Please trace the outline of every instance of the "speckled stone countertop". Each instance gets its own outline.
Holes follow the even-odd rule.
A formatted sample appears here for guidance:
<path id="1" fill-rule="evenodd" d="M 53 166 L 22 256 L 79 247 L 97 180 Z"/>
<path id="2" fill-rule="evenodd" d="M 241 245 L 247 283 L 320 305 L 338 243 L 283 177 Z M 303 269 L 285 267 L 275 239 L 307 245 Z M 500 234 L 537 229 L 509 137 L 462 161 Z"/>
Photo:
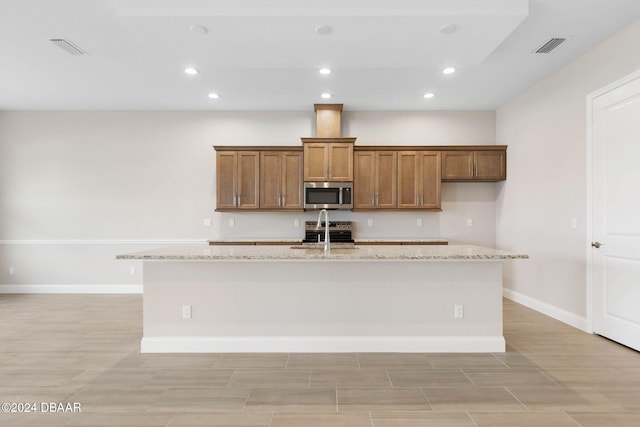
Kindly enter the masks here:
<path id="1" fill-rule="evenodd" d="M 118 255 L 116 259 L 157 260 L 214 261 L 231 261 L 252 260 L 275 261 L 338 260 L 349 261 L 391 260 L 490 260 L 527 259 L 527 255 L 472 245 L 385 245 L 357 246 L 350 248 L 336 246 L 326 253 L 320 248 L 293 248 L 289 246 L 263 246 L 259 245 L 219 246 L 212 246 L 208 245 L 180 245 L 133 253 Z"/>
<path id="2" fill-rule="evenodd" d="M 388 245 L 401 244 L 409 244 L 413 245 L 426 244 L 448 244 L 448 240 L 437 238 L 421 238 L 417 239 L 405 238 L 371 238 L 359 239 L 355 239 L 356 244 L 361 244 L 365 245 L 372 244 L 384 244 Z M 217 239 L 207 241 L 211 245 L 274 245 L 287 244 L 292 245 L 299 244 L 303 239 L 286 239 L 264 238 L 261 239 Z"/>

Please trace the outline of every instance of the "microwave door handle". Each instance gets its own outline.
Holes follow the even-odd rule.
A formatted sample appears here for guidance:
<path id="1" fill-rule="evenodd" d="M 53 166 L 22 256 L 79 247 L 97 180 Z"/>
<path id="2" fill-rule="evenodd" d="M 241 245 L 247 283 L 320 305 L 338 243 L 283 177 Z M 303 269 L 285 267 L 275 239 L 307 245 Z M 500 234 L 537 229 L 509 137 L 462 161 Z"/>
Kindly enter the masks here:
<path id="1" fill-rule="evenodd" d="M 339 188 L 339 200 L 338 202 L 341 206 L 343 203 L 343 193 L 344 189 L 343 188 Z"/>

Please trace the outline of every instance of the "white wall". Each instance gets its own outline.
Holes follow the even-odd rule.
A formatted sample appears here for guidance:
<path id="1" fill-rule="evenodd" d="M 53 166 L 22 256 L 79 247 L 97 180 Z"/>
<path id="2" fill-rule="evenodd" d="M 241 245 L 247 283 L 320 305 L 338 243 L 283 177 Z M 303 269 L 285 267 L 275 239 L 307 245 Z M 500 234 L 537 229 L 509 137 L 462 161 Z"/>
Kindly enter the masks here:
<path id="1" fill-rule="evenodd" d="M 204 241 L 215 238 L 302 238 L 302 228 L 293 227 L 295 217 L 302 221 L 315 219 L 315 213 L 215 213 L 215 145 L 300 145 L 300 137 L 315 135 L 315 116 L 311 104 L 308 112 L 103 112 L 0 111 L 0 285 L 117 285 L 141 283 L 140 266 L 135 262 L 114 260 L 116 254 L 181 242 Z M 358 237 L 438 237 L 490 246 L 495 245 L 495 223 L 496 183 L 444 183 L 442 195 L 443 213 L 334 213 L 332 219 L 354 220 Z M 357 137 L 357 145 L 450 145 L 495 143 L 495 113 L 490 111 L 430 112 L 344 112 L 343 135 Z M 212 218 L 212 228 L 203 227 L 203 218 Z M 465 227 L 466 218 L 474 218 L 474 227 Z M 416 227 L 416 218 L 423 218 L 423 227 Z M 368 218 L 374 218 L 374 227 L 365 225 Z M 131 266 L 138 267 L 135 277 L 130 275 Z M 236 227 L 230 228 L 228 220 L 233 217 Z M 14 267 L 14 275 L 8 275 L 8 267 Z"/>
<path id="2" fill-rule="evenodd" d="M 508 263 L 505 280 L 510 297 L 579 327 L 586 328 L 586 254 L 587 246 L 586 213 L 586 95 L 640 68 L 640 19 L 624 29 L 554 74 L 534 86 L 497 110 L 497 144 L 508 144 L 508 180 L 500 184 L 497 207 L 497 246 L 504 248 L 517 248 L 518 252 L 529 254 L 531 258 L 528 262 Z M 571 229 L 571 218 L 577 219 L 577 229 Z"/>

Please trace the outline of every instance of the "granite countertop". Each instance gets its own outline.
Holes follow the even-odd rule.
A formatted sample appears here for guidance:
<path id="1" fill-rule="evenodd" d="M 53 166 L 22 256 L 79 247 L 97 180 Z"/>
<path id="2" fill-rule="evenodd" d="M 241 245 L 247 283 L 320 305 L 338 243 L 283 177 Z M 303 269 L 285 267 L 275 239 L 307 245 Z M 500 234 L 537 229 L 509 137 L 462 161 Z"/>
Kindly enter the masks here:
<path id="1" fill-rule="evenodd" d="M 362 239 L 354 238 L 356 244 L 403 244 L 447 244 L 449 240 L 438 238 L 366 238 Z M 207 241 L 211 245 L 230 245 L 234 244 L 241 245 L 250 245 L 254 244 L 258 245 L 265 244 L 289 244 L 293 245 L 298 244 L 302 241 L 302 238 L 297 239 L 291 238 L 287 239 L 267 238 L 261 238 L 257 239 L 214 239 Z"/>
<path id="2" fill-rule="evenodd" d="M 252 260 L 275 261 L 333 260 L 337 261 L 406 260 L 490 260 L 527 259 L 527 255 L 472 245 L 386 245 L 356 246 L 352 248 L 336 247 L 326 253 L 320 248 L 303 249 L 286 246 L 237 245 L 212 246 L 208 245 L 179 245 L 120 255 L 115 258 L 120 259 L 157 260 L 230 261 Z"/>

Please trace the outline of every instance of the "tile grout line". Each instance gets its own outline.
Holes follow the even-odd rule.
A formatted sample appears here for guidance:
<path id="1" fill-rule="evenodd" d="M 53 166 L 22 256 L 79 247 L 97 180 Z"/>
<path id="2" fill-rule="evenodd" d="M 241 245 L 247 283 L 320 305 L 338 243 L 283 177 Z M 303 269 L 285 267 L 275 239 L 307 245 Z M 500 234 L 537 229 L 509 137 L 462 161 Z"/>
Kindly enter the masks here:
<path id="1" fill-rule="evenodd" d="M 534 369 L 536 370 L 540 373 L 546 378 L 553 382 L 555 384 L 560 387 L 562 387 L 562 385 L 560 384 L 554 379 L 548 375 L 547 374 L 544 369 L 536 368 Z"/>
<path id="2" fill-rule="evenodd" d="M 473 423 L 475 427 L 478 427 L 478 425 L 474 418 L 473 418 L 469 412 L 470 411 L 465 411 L 466 415 L 470 418 Z"/>
<path id="3" fill-rule="evenodd" d="M 510 366 L 504 361 L 497 357 L 497 355 L 495 353 L 491 353 L 492 356 L 497 360 L 504 365 L 505 368 L 510 368 Z M 506 355 L 506 350 L 505 353 Z"/>
<path id="4" fill-rule="evenodd" d="M 475 388 L 479 388 L 477 384 L 470 378 L 464 370 L 463 368 L 458 368 L 463 375 L 468 379 Z"/>
<path id="5" fill-rule="evenodd" d="M 504 389 L 515 399 L 523 406 L 526 410 L 531 412 L 530 408 L 527 407 L 516 395 L 511 392 L 507 386 L 504 386 Z"/>

